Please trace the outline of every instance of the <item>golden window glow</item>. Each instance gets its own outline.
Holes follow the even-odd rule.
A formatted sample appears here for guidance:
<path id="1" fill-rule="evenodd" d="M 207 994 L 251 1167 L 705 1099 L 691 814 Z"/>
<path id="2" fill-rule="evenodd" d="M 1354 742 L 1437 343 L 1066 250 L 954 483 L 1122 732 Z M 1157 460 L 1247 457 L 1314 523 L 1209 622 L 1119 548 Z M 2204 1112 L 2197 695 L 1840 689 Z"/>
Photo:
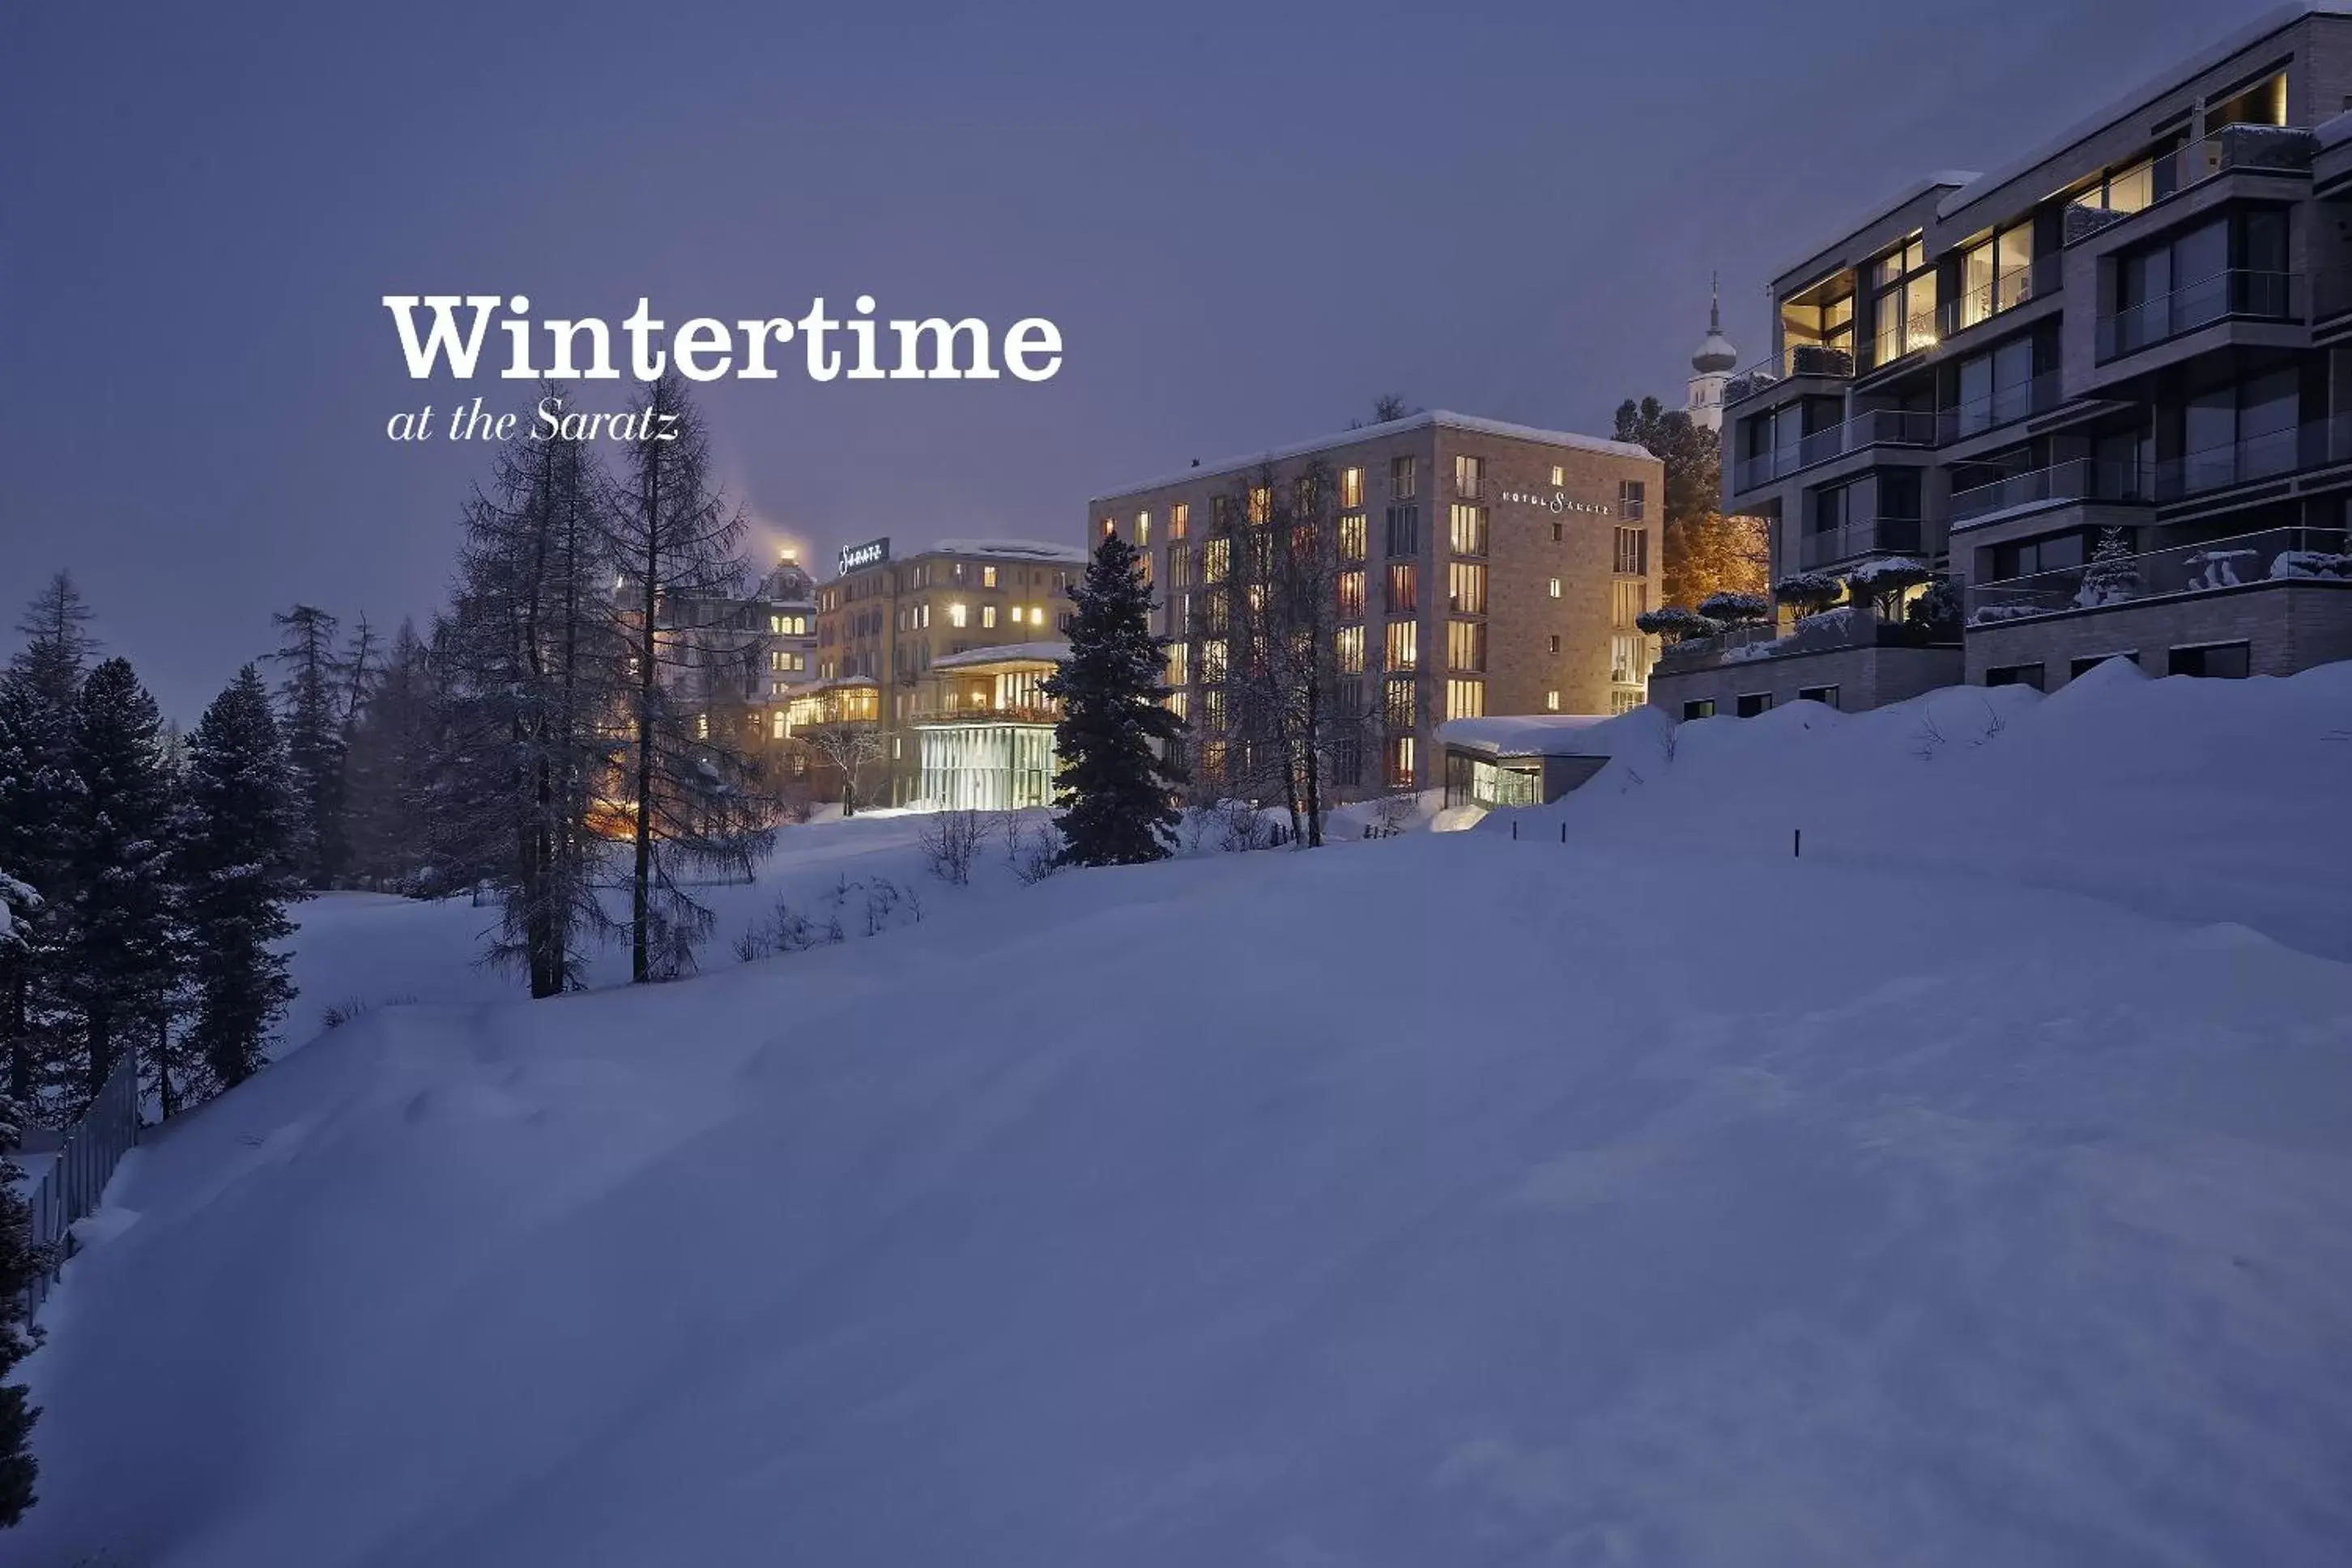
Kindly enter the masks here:
<path id="1" fill-rule="evenodd" d="M 1645 581 L 1631 580 L 1612 581 L 1612 627 L 1627 631 L 1633 627 L 1637 617 L 1648 609 L 1648 584 Z"/>
<path id="2" fill-rule="evenodd" d="M 992 604 L 981 606 L 981 625 L 983 629 L 992 629 L 996 626 L 997 616 L 997 607 Z"/>
<path id="3" fill-rule="evenodd" d="M 1484 716 L 1484 680 L 1457 679 L 1447 681 L 1447 718 L 1452 719 Z"/>
<path id="4" fill-rule="evenodd" d="M 1116 522 L 1114 519 L 1106 516 L 1101 521 L 1101 532 L 1107 537 L 1116 532 Z"/>
<path id="5" fill-rule="evenodd" d="M 1169 685 L 1180 687 L 1187 684 L 1188 644 L 1178 640 L 1168 647 L 1165 679 Z"/>
<path id="6" fill-rule="evenodd" d="M 1340 516 L 1338 526 L 1338 542 L 1339 559 L 1344 563 L 1362 563 L 1367 557 L 1367 521 L 1364 514 L 1359 511 Z"/>
<path id="7" fill-rule="evenodd" d="M 1452 613 L 1462 615 L 1485 615 L 1487 609 L 1487 566 L 1482 563 L 1455 562 L 1449 564 L 1449 608 Z"/>
<path id="8" fill-rule="evenodd" d="M 1363 470 L 1360 466 L 1344 468 L 1341 473 L 1339 503 L 1342 509 L 1355 509 L 1362 506 Z"/>
<path id="9" fill-rule="evenodd" d="M 1546 693 L 1546 709 L 1549 711 L 1559 711 L 1560 708 L 1560 693 L 1556 689 L 1549 689 Z"/>
<path id="10" fill-rule="evenodd" d="M 1171 542 L 1183 541 L 1188 537 L 1189 526 L 1189 503 L 1179 502 L 1170 506 L 1168 537 Z"/>
<path id="11" fill-rule="evenodd" d="M 1226 679 L 1228 662 L 1226 643 L 1222 639 L 1208 639 L 1202 643 L 1202 680 L 1205 683 L 1221 682 Z"/>
<path id="12" fill-rule="evenodd" d="M 1339 673 L 1351 675 L 1362 673 L 1364 667 L 1364 629 L 1360 625 L 1339 627 L 1335 636 L 1335 653 Z"/>
<path id="13" fill-rule="evenodd" d="M 1394 670 L 1409 670 L 1417 668 L 1417 623 L 1411 620 L 1396 620 L 1386 623 L 1384 652 L 1386 668 Z"/>
<path id="14" fill-rule="evenodd" d="M 1553 465 L 1550 469 L 1550 484 L 1552 488 L 1559 489 L 1564 487 L 1564 468 L 1559 465 Z"/>
<path id="15" fill-rule="evenodd" d="M 1135 530 L 1135 543 L 1139 546 L 1148 546 L 1150 539 L 1151 518 L 1149 510 L 1141 510 L 1137 513 Z"/>
<path id="16" fill-rule="evenodd" d="M 1549 596 L 1557 599 L 1561 597 L 1561 579 L 1554 577 L 1549 580 Z"/>
<path id="17" fill-rule="evenodd" d="M 1230 564 L 1230 541 L 1224 537 L 1209 540 L 1204 547 L 1202 580 L 1209 584 L 1223 582 L 1228 575 Z"/>
<path id="18" fill-rule="evenodd" d="M 1360 570 L 1340 572 L 1338 577 L 1338 603 L 1339 614 L 1344 617 L 1360 617 L 1364 611 L 1366 584 L 1365 572 Z"/>
<path id="19" fill-rule="evenodd" d="M 1480 621 L 1453 620 L 1448 623 L 1448 667 L 1456 671 L 1484 672 L 1486 659 L 1486 624 Z"/>
<path id="20" fill-rule="evenodd" d="M 963 602 L 952 602 L 949 606 L 950 624 L 952 627 L 962 628 L 968 625 L 968 607 Z"/>
<path id="21" fill-rule="evenodd" d="M 1391 613 L 1412 612 L 1417 608 L 1417 569 L 1415 563 L 1391 563 L 1387 568 L 1385 608 Z"/>
<path id="22" fill-rule="evenodd" d="M 1247 494 L 1247 521 L 1254 525 L 1264 525 L 1270 516 L 1270 491 L 1266 486 L 1251 486 Z"/>
<path id="23" fill-rule="evenodd" d="M 1466 500 L 1477 500 L 1480 495 L 1485 468 L 1484 458 L 1458 455 L 1454 459 L 1454 485 L 1457 495 Z"/>
<path id="24" fill-rule="evenodd" d="M 997 568 L 992 565 L 983 565 L 982 569 L 982 586 L 992 589 L 998 586 Z"/>
<path id="25" fill-rule="evenodd" d="M 1456 503 L 1450 508 L 1450 539 L 1454 553 L 1482 557 L 1487 552 L 1487 515 L 1485 507 Z"/>

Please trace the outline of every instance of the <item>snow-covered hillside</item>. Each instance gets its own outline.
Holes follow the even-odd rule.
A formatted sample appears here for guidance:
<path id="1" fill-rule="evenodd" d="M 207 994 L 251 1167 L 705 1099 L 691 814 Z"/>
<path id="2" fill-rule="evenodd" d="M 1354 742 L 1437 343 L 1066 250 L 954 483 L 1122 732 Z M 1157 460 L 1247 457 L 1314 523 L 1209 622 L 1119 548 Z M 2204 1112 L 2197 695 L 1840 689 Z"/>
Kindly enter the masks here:
<path id="1" fill-rule="evenodd" d="M 304 1004 L 386 998 L 136 1153 L 56 1302 L 37 1359 L 44 1500 L 5 1548 L 11 1568 L 469 1565 L 983 1565 L 2336 1563 L 2352 1525 L 2352 967 L 2345 964 L 2352 667 L 2279 682 L 2091 682 L 2049 700 L 1948 696 L 1928 748 L 1916 713 L 1694 723 L 1550 810 L 1478 830 L 1015 882 L 997 863 L 971 889 L 923 885 L 924 921 L 746 965 L 718 950 L 773 890 L 911 870 L 911 826 L 885 819 L 795 834 L 691 984 L 526 1004 L 473 988 L 463 907 L 324 903 L 305 919 Z"/>

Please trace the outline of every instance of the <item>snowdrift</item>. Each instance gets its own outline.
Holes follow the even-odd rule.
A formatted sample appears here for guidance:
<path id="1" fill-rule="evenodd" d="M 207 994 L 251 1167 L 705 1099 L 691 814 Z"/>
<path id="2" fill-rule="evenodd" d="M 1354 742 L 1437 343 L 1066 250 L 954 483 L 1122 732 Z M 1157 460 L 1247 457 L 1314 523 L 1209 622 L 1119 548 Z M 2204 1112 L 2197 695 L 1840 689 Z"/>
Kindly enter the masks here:
<path id="1" fill-rule="evenodd" d="M 2077 742 L 2052 723 L 2069 704 L 1993 697 L 2008 725 L 1980 747 L 1953 717 L 1932 761 L 1905 754 L 1901 716 L 1683 726 L 1654 772 L 1629 755 L 1563 807 L 1571 836 L 1429 835 L 1014 882 L 995 862 L 971 888 L 927 887 L 925 920 L 671 986 L 529 1004 L 433 994 L 376 942 L 374 981 L 420 999 L 362 1013 L 134 1154 L 58 1298 L 36 1379 L 45 1499 L 5 1547 L 10 1568 L 473 1565 L 1177 1565 L 2333 1563 L 2352 1522 L 2352 968 L 2217 913 L 2226 904 L 2315 915 L 2260 868 L 2342 880 L 2309 816 L 2338 681 L 2090 689 Z M 2179 920 L 2059 888 L 1970 843 L 1968 779 L 2048 802 L 2034 844 L 2081 843 L 2089 867 L 2121 836 L 2082 817 L 2231 824 L 2258 876 L 2189 845 Z M 1776 856 L 1745 839 L 1840 790 L 1886 814 L 1837 855 Z M 833 879 L 901 862 L 904 829 L 851 825 L 793 839 L 791 858 L 841 850 Z M 2251 755 L 2293 758 L 2305 779 L 2221 787 Z"/>

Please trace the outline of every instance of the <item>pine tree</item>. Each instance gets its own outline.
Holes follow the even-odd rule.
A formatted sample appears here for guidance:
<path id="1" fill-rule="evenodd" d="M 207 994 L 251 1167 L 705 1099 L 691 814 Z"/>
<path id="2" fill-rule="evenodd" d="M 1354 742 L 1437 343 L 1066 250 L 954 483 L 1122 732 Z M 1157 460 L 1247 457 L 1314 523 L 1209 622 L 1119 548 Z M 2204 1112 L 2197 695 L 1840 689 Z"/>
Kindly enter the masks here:
<path id="1" fill-rule="evenodd" d="M 10 1374 L 33 1349 L 26 1331 L 25 1304 L 31 1287 L 47 1260 L 32 1244 L 30 1206 L 22 1191 L 23 1170 L 7 1156 L 20 1140 L 21 1112 L 18 1103 L 0 1093 L 0 1530 L 17 1523 L 36 1500 L 34 1487 L 37 1468 L 29 1436 L 39 1410 L 31 1405 L 25 1384 L 8 1382 Z M 0 866 L 0 951 L 18 940 L 11 927 L 37 913 L 39 900 Z"/>
<path id="2" fill-rule="evenodd" d="M 64 989 L 79 1017 L 82 1052 L 79 1082 L 68 1086 L 68 1103 L 78 1110 L 100 1090 L 122 1050 L 164 1036 L 170 1026 L 175 962 L 170 849 L 173 802 L 160 743 L 161 713 L 127 660 L 115 657 L 97 665 L 81 687 L 69 754 L 73 788 L 70 810 L 58 826 L 69 869 L 58 897 L 65 911 L 67 975 Z"/>
<path id="3" fill-rule="evenodd" d="M 674 371 L 648 387 L 639 439 L 630 447 L 609 522 L 612 558 L 622 583 L 619 608 L 629 643 L 622 666 L 630 741 L 618 793 L 633 825 L 628 925 L 633 984 L 668 977 L 691 965 L 693 949 L 710 931 L 712 912 L 687 891 L 688 871 L 721 868 L 744 874 L 772 842 L 773 808 L 756 787 L 757 764 L 714 725 L 707 735 L 674 687 L 707 666 L 719 643 L 698 607 L 739 597 L 746 569 L 738 553 L 746 529 L 741 511 L 725 500 L 711 472 L 707 434 L 684 383 Z"/>
<path id="4" fill-rule="evenodd" d="M 241 1082 L 263 1066 L 270 1033 L 293 994 L 285 958 L 273 947 L 295 930 L 286 907 L 305 895 L 291 858 L 300 839 L 289 767 L 270 701 L 256 669 L 249 664 L 205 711 L 192 739 L 180 856 L 195 1014 L 190 1042 L 202 1055 L 212 1088 L 222 1090 Z"/>
<path id="5" fill-rule="evenodd" d="M 1165 642 L 1148 629 L 1152 594 L 1139 574 L 1136 550 L 1113 533 L 1104 536 L 1077 590 L 1068 657 L 1043 689 L 1063 705 L 1056 729 L 1056 800 L 1066 862 L 1090 866 L 1140 863 L 1166 857 L 1178 818 L 1170 795 L 1184 780 L 1156 751 L 1179 738 L 1183 727 L 1166 705 Z"/>
<path id="6" fill-rule="evenodd" d="M 31 602 L 17 627 L 26 639 L 0 678 L 0 861 L 37 886 L 59 887 L 67 878 L 63 848 L 57 828 L 71 808 L 72 783 L 68 755 L 79 689 L 87 665 L 99 645 L 86 628 L 92 616 L 68 575 L 60 572 Z M 65 970 L 61 909 L 53 900 L 19 922 L 16 943 L 0 952 L 0 1047 L 7 1058 L 0 1094 L 14 1098 L 23 1114 L 32 1115 L 45 1078 L 51 1077 L 72 1052 L 71 1016 L 59 989 Z"/>
<path id="7" fill-rule="evenodd" d="M 343 820 L 344 689 L 342 667 L 336 652 L 337 617 L 313 605 L 300 605 L 273 617 L 281 633 L 280 649 L 272 658 L 288 671 L 278 688 L 283 742 L 300 826 L 297 863 L 307 884 L 316 889 L 334 886 L 345 874 L 349 858 Z"/>
<path id="8" fill-rule="evenodd" d="M 494 850 L 489 879 L 499 890 L 504 918 L 489 960 L 525 977 L 534 998 L 551 996 L 581 985 L 587 950 L 613 929 L 598 893 L 604 854 L 592 829 L 615 752 L 600 724 L 619 710 L 620 635 L 613 616 L 607 482 L 586 443 L 549 440 L 501 449 L 488 491 L 478 492 L 467 511 L 465 545 L 446 653 L 471 696 L 459 715 L 473 763 L 460 800 L 469 836 Z M 542 386 L 542 396 L 562 397 L 562 387 Z"/>
<path id="9" fill-rule="evenodd" d="M 2139 575 L 2129 532 L 2121 527 L 2104 528 L 2091 560 L 2085 568 L 2074 604 L 2083 608 L 2128 602 L 2139 596 Z"/>
<path id="10" fill-rule="evenodd" d="M 352 878 L 365 887 L 415 894 L 435 887 L 430 788 L 436 738 L 435 691 L 427 647 L 411 622 L 403 621 L 361 700 L 345 760 L 347 821 Z"/>

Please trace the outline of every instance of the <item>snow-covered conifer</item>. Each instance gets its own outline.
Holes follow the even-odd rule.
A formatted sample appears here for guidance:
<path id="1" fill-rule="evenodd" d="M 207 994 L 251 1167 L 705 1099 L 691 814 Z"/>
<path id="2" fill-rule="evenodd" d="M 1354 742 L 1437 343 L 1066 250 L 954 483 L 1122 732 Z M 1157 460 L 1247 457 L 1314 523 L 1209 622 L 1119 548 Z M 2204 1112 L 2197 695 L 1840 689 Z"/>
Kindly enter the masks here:
<path id="1" fill-rule="evenodd" d="M 191 740 L 180 855 L 191 973 L 196 1006 L 190 1041 L 202 1055 L 213 1089 L 233 1088 L 264 1065 L 269 1035 L 293 994 L 285 959 L 275 946 L 294 929 L 286 908 L 305 894 L 291 858 L 299 845 L 299 830 L 283 745 L 266 689 L 250 664 L 205 711 Z"/>
<path id="2" fill-rule="evenodd" d="M 313 605 L 299 605 L 274 617 L 281 635 L 280 649 L 272 658 L 287 670 L 278 689 L 282 735 L 300 832 L 296 860 L 308 885 L 320 889 L 333 886 L 344 876 L 349 859 L 344 821 L 345 675 L 336 650 L 337 617 Z"/>
<path id="3" fill-rule="evenodd" d="M 1148 629 L 1152 593 L 1140 577 L 1134 548 L 1113 534 L 1106 534 L 1076 593 L 1070 654 L 1044 688 L 1063 705 L 1055 734 L 1059 763 L 1055 778 L 1065 861 L 1087 866 L 1145 862 L 1167 857 L 1178 817 L 1171 794 L 1183 781 L 1158 750 L 1181 734 L 1182 725 L 1166 706 L 1165 643 Z"/>

